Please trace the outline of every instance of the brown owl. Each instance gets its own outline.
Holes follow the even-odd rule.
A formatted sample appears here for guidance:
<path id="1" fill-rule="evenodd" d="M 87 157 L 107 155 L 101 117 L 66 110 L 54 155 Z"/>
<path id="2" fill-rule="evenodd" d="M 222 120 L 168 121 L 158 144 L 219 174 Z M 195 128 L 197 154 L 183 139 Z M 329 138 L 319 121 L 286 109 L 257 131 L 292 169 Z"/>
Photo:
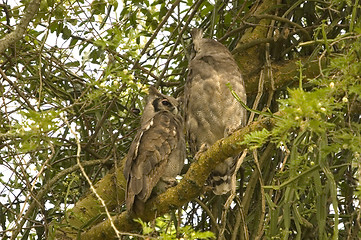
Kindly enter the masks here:
<path id="1" fill-rule="evenodd" d="M 183 119 L 180 114 L 178 101 L 172 97 L 161 94 L 154 87 L 150 87 L 148 100 L 143 113 L 141 120 L 140 128 L 135 137 L 130 147 L 124 168 L 124 175 L 127 183 L 126 188 L 126 205 L 128 212 L 132 212 L 138 214 L 144 211 L 144 204 L 149 198 L 164 192 L 167 188 L 176 184 L 176 177 L 182 169 L 185 157 L 185 143 L 183 131 Z"/>
<path id="2" fill-rule="evenodd" d="M 210 146 L 218 140 L 229 135 L 236 129 L 246 124 L 246 110 L 235 100 L 226 84 L 230 83 L 232 87 L 238 94 L 244 103 L 246 100 L 246 94 L 243 80 L 239 69 L 233 57 L 227 48 L 223 45 L 215 40 L 202 38 L 203 31 L 199 29 L 192 29 L 193 47 L 185 89 L 185 99 L 184 104 L 186 135 L 192 154 L 196 153 L 200 150 L 201 146 Z M 212 187 L 215 194 L 220 195 L 227 193 L 231 189 L 230 182 L 235 166 L 235 159 L 230 158 L 217 166 L 211 174 L 209 178 L 209 183 Z"/>

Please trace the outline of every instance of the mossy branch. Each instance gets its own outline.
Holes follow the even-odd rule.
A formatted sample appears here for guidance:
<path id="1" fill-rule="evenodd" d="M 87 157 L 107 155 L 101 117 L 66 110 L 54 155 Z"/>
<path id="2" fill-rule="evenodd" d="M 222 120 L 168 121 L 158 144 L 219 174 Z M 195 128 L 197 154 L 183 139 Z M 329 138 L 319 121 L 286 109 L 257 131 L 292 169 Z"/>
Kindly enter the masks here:
<path id="1" fill-rule="evenodd" d="M 147 203 L 145 209 L 148 209 L 143 215 L 135 216 L 140 218 L 145 221 L 151 221 L 156 217 L 164 214 L 175 208 L 180 207 L 200 195 L 204 185 L 209 175 L 216 165 L 228 157 L 236 155 L 247 147 L 246 145 L 240 144 L 244 139 L 245 135 L 252 132 L 261 130 L 265 128 L 269 130 L 274 126 L 275 118 L 265 118 L 255 122 L 250 125 L 235 132 L 228 137 L 218 141 L 202 154 L 196 162 L 192 163 L 188 171 L 178 185 L 169 189 L 164 193 L 153 199 Z M 107 220 L 93 227 L 81 235 L 81 239 L 111 239 L 115 238 L 115 233 L 110 224 L 110 220 L 108 218 Z M 110 219 L 112 220 L 119 231 L 125 233 L 134 231 L 139 229 L 139 225 L 131 220 L 132 217 L 125 212 L 124 212 Z"/>

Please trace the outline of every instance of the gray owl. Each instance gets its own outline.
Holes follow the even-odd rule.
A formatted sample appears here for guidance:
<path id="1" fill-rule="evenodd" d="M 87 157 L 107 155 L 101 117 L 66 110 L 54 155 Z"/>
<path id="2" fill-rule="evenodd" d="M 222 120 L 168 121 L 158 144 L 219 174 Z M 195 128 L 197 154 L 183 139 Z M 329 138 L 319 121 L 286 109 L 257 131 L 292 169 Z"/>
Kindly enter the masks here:
<path id="1" fill-rule="evenodd" d="M 150 87 L 148 100 L 143 113 L 141 120 L 140 128 L 135 137 L 130 147 L 124 167 L 124 175 L 127 183 L 126 188 L 126 205 L 128 212 L 132 212 L 138 214 L 144 211 L 144 204 L 149 198 L 157 195 L 163 192 L 169 187 L 175 185 L 176 181 L 175 177 L 181 172 L 184 163 L 185 155 L 185 143 L 183 129 L 183 119 L 179 112 L 179 104 L 177 100 L 172 97 L 161 94 L 154 87 Z"/>
<path id="2" fill-rule="evenodd" d="M 201 146 L 209 147 L 218 140 L 229 135 L 238 128 L 245 125 L 246 121 L 246 110 L 235 100 L 226 84 L 230 83 L 232 87 L 238 94 L 244 103 L 246 100 L 246 94 L 243 80 L 239 69 L 233 57 L 227 48 L 217 41 L 210 39 L 206 39 L 202 37 L 203 32 L 199 29 L 192 29 L 193 50 L 189 64 L 189 70 L 185 88 L 185 100 L 184 104 L 186 135 L 192 154 L 196 153 L 200 150 Z M 211 174 L 208 181 L 216 195 L 221 195 L 226 193 L 231 190 L 230 182 L 235 166 L 235 159 L 231 158 L 218 165 Z"/>

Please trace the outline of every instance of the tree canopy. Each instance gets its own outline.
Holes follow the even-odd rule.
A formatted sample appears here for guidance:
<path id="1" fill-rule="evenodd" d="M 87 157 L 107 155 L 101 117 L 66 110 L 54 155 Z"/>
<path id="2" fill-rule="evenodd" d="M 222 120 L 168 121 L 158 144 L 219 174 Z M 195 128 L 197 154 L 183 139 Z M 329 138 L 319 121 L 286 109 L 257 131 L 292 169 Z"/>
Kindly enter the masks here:
<path id="1" fill-rule="evenodd" d="M 360 183 L 361 179 L 361 40 L 360 4 L 358 0 L 301 1 L 287 0 L 181 1 L 117 0 L 3 0 L 0 4 L 0 206 L 0 236 L 4 239 L 112 239 L 121 238 L 208 239 L 214 237 L 223 239 L 361 239 Z M 147 203 L 146 212 L 134 220 L 125 212 L 122 164 L 138 127 L 149 85 L 153 85 L 166 94 L 182 98 L 191 43 L 190 32 L 191 28 L 203 28 L 206 37 L 216 39 L 229 48 L 241 69 L 246 86 L 247 96 L 248 125 L 214 144 L 195 161 L 189 153 L 178 184 Z M 204 187 L 207 177 L 217 163 L 233 155 L 239 155 L 235 179 L 236 187 L 233 193 L 217 198 Z"/>

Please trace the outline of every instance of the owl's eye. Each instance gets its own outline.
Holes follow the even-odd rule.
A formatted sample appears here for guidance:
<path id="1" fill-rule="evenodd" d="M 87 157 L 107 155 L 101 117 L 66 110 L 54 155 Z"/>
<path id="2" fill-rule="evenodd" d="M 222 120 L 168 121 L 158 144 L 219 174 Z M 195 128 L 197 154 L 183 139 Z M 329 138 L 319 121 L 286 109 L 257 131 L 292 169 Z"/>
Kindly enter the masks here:
<path id="1" fill-rule="evenodd" d="M 163 99 L 165 100 L 162 100 L 162 104 L 165 106 L 170 107 L 171 105 L 171 103 L 167 100 Z"/>

